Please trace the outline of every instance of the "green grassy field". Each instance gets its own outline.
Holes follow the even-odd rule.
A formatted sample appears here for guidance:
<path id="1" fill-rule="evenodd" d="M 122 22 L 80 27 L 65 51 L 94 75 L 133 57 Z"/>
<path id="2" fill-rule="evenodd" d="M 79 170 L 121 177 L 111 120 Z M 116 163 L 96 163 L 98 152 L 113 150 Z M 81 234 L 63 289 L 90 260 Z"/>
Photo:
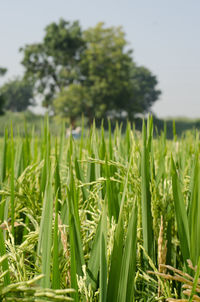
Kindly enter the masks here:
<path id="1" fill-rule="evenodd" d="M 43 125 L 44 116 L 35 114 L 31 111 L 19 112 L 13 112 L 7 111 L 4 115 L 0 116 L 0 137 L 4 136 L 4 130 L 6 127 L 9 129 L 12 123 L 14 134 L 19 134 L 24 135 L 27 129 L 30 133 L 34 127 L 35 134 L 40 135 L 42 125 Z M 159 119 L 154 117 L 154 133 L 161 133 L 166 127 L 167 139 L 173 139 L 174 128 L 173 124 L 175 120 L 176 126 L 176 133 L 179 138 L 187 131 L 193 131 L 196 129 L 200 130 L 200 120 L 198 119 L 177 118 Z M 60 134 L 60 129 L 63 122 L 66 124 L 66 127 L 70 127 L 69 119 L 62 119 L 57 116 L 50 116 L 49 121 L 49 128 L 52 136 L 56 136 Z M 142 131 L 142 125 L 143 121 L 142 118 L 136 118 L 133 122 L 137 131 Z M 121 128 L 123 134 L 126 129 L 127 123 L 126 119 L 118 119 L 117 121 Z M 116 124 L 116 120 L 110 119 L 112 132 L 114 129 Z M 105 133 L 107 133 L 109 124 L 107 120 L 104 120 L 104 125 Z M 98 129 L 101 128 L 102 120 L 96 120 L 96 125 Z M 76 122 L 76 126 L 81 126 L 83 121 L 79 118 Z M 84 120 L 85 126 L 89 125 L 87 119 Z"/>
<path id="2" fill-rule="evenodd" d="M 17 134 L 13 135 L 13 130 L 6 131 L 0 142 L 0 301 L 105 301 L 109 302 L 156 301 L 183 297 L 183 292 L 179 280 L 188 286 L 184 291 L 189 301 L 198 301 L 190 297 L 197 287 L 200 251 L 200 185 L 199 132 L 189 132 L 179 140 L 174 132 L 174 140 L 167 140 L 165 131 L 158 137 L 153 136 L 153 120 L 149 119 L 141 134 L 132 129 L 128 123 L 125 133 L 121 133 L 121 128 L 117 125 L 114 132 L 108 131 L 105 135 L 103 127 L 97 131 L 94 124 L 90 130 L 82 130 L 81 139 L 65 138 L 65 129 L 60 129 L 60 134 L 56 136 L 49 131 L 48 120 L 44 122 L 39 131 L 27 130 L 24 135 Z M 166 273 L 174 274 L 173 268 L 177 269 L 174 280 L 167 279 Z M 196 276 L 191 267 L 198 264 Z M 187 259 L 191 260 L 189 267 Z"/>

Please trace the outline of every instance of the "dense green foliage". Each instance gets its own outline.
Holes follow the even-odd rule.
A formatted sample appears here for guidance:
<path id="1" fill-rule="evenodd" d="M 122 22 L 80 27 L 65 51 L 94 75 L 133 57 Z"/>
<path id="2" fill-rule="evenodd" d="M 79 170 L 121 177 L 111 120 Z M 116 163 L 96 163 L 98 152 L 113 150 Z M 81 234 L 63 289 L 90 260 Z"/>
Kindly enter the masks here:
<path id="1" fill-rule="evenodd" d="M 0 92 L 0 115 L 4 114 L 3 113 L 4 105 L 5 101 L 4 98 Z M 7 71 L 7 69 L 5 68 L 0 67 L 0 76 L 6 75 L 5 74 Z"/>
<path id="2" fill-rule="evenodd" d="M 35 87 L 38 93 L 42 95 L 43 99 L 43 105 L 48 107 L 51 103 L 56 94 L 60 92 L 62 88 L 67 86 L 80 78 L 80 73 L 78 64 L 80 60 L 80 56 L 85 44 L 82 38 L 82 32 L 78 21 L 71 23 L 61 19 L 58 24 L 52 23 L 45 28 L 45 35 L 42 42 L 28 45 L 21 49 L 23 53 L 23 58 L 22 63 L 25 68 L 25 77 L 35 83 Z"/>
<path id="3" fill-rule="evenodd" d="M 68 300 L 69 296 L 76 301 L 155 301 L 159 298 L 176 297 L 180 296 L 180 288 L 177 284 L 162 280 L 158 274 L 155 278 L 148 274 L 149 269 L 162 275 L 161 264 L 168 264 L 191 273 L 186 261 L 189 257 L 195 266 L 200 256 L 200 242 L 199 223 L 200 215 L 199 198 L 200 194 L 199 181 L 199 133 L 190 133 L 178 140 L 174 129 L 174 140 L 168 142 L 165 131 L 154 140 L 153 135 L 153 121 L 149 119 L 146 126 L 144 122 L 142 135 L 128 125 L 125 134 L 121 134 L 121 128 L 117 125 L 114 132 L 104 133 L 103 126 L 100 132 L 95 129 L 95 124 L 89 131 L 83 129 L 81 139 L 75 140 L 71 137 L 65 139 L 65 129 L 56 137 L 50 135 L 48 122 L 46 120 L 40 135 L 35 135 L 34 131 L 26 132 L 24 136 L 14 135 L 12 129 L 9 135 L 6 129 L 4 139 L 0 141 L 1 146 L 0 163 L 0 295 L 2 301 L 43 301 L 47 296 L 49 301 Z M 76 292 L 67 292 L 66 288 L 72 288 Z"/>
<path id="4" fill-rule="evenodd" d="M 7 69 L 5 68 L 0 67 L 0 76 L 5 75 L 5 74 L 7 71 Z"/>
<path id="5" fill-rule="evenodd" d="M 24 111 L 30 106 L 35 104 L 34 97 L 33 89 L 33 85 L 24 80 L 20 79 L 21 78 L 17 78 L 9 81 L 3 85 L 0 89 L 0 95 L 3 97 L 4 101 L 4 108 L 5 110 L 9 110 L 15 112 L 19 112 Z"/>
<path id="6" fill-rule="evenodd" d="M 95 27 L 82 31 L 78 22 L 69 23 L 61 19 L 58 23 L 52 23 L 45 28 L 45 35 L 41 43 L 27 45 L 20 50 L 24 53 L 22 63 L 25 68 L 25 78 L 31 80 L 35 85 L 36 92 L 43 98 L 43 105 L 52 108 L 56 113 L 69 118 L 73 125 L 75 119 L 84 113 L 91 125 L 93 118 L 98 118 L 128 116 L 131 121 L 137 113 L 144 113 L 149 111 L 154 102 L 158 99 L 160 92 L 157 88 L 157 78 L 146 68 L 137 66 L 132 57 L 132 51 L 127 49 L 128 43 L 125 38 L 125 34 L 120 27 L 107 27 L 102 23 L 98 23 Z"/>

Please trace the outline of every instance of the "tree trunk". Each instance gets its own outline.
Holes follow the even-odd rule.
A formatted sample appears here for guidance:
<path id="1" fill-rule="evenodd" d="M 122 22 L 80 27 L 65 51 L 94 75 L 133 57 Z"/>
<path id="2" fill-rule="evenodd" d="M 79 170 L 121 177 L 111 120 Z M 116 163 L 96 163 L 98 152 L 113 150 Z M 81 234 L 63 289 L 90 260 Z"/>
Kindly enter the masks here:
<path id="1" fill-rule="evenodd" d="M 73 117 L 70 117 L 70 123 L 72 130 L 75 129 L 75 120 L 77 120 Z"/>
<path id="2" fill-rule="evenodd" d="M 89 126 L 91 127 L 93 123 L 94 115 L 93 117 L 92 110 L 89 108 L 88 107 L 87 113 Z"/>

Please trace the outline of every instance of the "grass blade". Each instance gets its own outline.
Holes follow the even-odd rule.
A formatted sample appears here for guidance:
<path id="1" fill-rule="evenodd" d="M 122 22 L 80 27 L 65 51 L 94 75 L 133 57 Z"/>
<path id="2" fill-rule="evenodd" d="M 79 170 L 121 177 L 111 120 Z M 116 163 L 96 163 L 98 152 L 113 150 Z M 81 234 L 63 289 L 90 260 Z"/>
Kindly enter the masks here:
<path id="1" fill-rule="evenodd" d="M 188 220 L 187 216 L 183 197 L 181 190 L 180 184 L 178 178 L 178 177 L 173 158 L 171 157 L 172 180 L 173 193 L 175 210 L 177 223 L 178 227 L 178 232 L 180 240 L 181 251 L 182 251 L 184 261 L 186 262 L 187 258 L 188 260 L 190 256 L 190 252 L 189 231 Z"/>
<path id="2" fill-rule="evenodd" d="M 131 302 L 133 301 L 134 289 L 134 279 L 136 268 L 136 257 L 137 235 L 137 209 L 136 205 L 134 205 L 129 222 L 126 240 L 124 248 L 121 269 L 119 284 L 118 294 L 117 298 L 117 302 Z"/>
<path id="3" fill-rule="evenodd" d="M 100 300 L 98 301 L 102 302 L 106 302 L 107 292 L 107 214 L 106 205 L 104 205 L 102 216 L 101 232 L 100 243 Z"/>
<path id="4" fill-rule="evenodd" d="M 145 122 L 143 120 L 143 127 L 142 131 L 143 139 L 143 143 L 141 161 L 141 182 L 142 204 L 142 221 L 143 235 L 144 247 L 150 257 L 152 257 L 153 253 L 153 244 L 152 223 L 151 205 L 150 184 L 150 176 L 149 159 L 150 161 L 149 154 L 149 146 L 147 146 L 147 138 Z"/>

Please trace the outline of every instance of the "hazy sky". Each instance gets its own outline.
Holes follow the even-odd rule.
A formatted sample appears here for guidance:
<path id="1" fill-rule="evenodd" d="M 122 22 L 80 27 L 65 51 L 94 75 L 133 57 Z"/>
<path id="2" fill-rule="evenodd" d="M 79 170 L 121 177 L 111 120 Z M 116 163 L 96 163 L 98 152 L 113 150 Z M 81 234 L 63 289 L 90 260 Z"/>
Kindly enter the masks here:
<path id="1" fill-rule="evenodd" d="M 143 65 L 149 68 L 157 77 L 159 81 L 159 88 L 163 91 L 159 101 L 154 105 L 153 110 L 158 117 L 171 116 L 177 116 L 200 117 L 200 0 L 104 0 L 0 0 L 0 66 L 6 66 L 9 71 L 5 79 L 11 78 L 24 72 L 20 64 L 21 56 L 18 49 L 26 44 L 36 42 L 40 42 L 44 34 L 44 30 L 45 26 L 54 21 L 58 21 L 61 17 L 69 21 L 79 20 L 83 29 L 96 25 L 97 22 L 104 21 L 107 26 L 122 26 L 126 34 L 126 38 L 130 44 L 130 48 L 134 49 L 133 58 L 139 65 Z"/>

